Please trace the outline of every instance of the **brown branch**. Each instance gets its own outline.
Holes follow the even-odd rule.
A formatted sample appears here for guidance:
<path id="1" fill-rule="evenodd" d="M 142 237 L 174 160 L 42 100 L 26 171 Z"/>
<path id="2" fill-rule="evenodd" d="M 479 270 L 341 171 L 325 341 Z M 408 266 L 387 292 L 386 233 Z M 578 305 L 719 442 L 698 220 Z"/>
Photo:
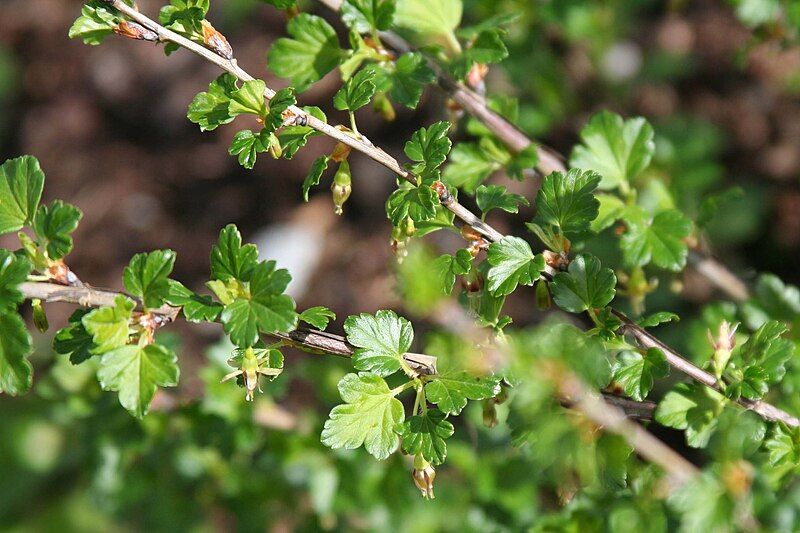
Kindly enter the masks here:
<path id="1" fill-rule="evenodd" d="M 453 78 L 434 61 L 427 59 L 429 65 L 436 73 L 438 86 L 454 101 L 469 114 L 482 123 L 510 150 L 517 153 L 532 145 L 536 146 L 538 159 L 536 170 L 545 176 L 553 172 L 566 172 L 565 157 L 554 150 L 531 139 L 514 124 L 488 107 L 485 97 Z M 742 301 L 748 298 L 749 292 L 746 284 L 721 263 L 692 249 L 689 256 L 689 263 L 710 283 L 736 301 Z M 399 53 L 415 51 L 410 44 L 394 32 L 380 32 L 381 40 Z M 340 10 L 342 0 L 317 0 L 322 4 L 335 11 Z"/>
<path id="2" fill-rule="evenodd" d="M 658 348 L 663 352 L 670 365 L 700 383 L 722 393 L 722 391 L 715 377 L 689 362 L 674 350 L 645 330 L 634 323 L 622 313 L 615 310 L 611 310 L 622 322 L 623 331 L 629 334 L 644 348 Z M 754 401 L 742 398 L 737 402 L 742 406 L 755 412 L 765 419 L 772 421 L 781 421 L 791 426 L 800 426 L 800 419 L 768 403 L 761 401 Z"/>
<path id="3" fill-rule="evenodd" d="M 141 309 L 141 302 L 125 293 L 87 286 L 71 287 L 45 282 L 24 282 L 18 287 L 26 299 L 37 299 L 51 303 L 63 302 L 88 307 L 112 306 L 116 297 L 120 295 L 126 296 L 137 302 L 137 308 Z M 346 341 L 346 337 L 323 331 L 301 327 L 289 333 L 277 333 L 269 335 L 305 352 L 351 358 L 354 352 L 354 347 Z M 623 410 L 628 416 L 642 420 L 651 420 L 655 405 L 650 402 L 638 402 L 610 394 L 603 395 L 609 403 Z M 429 355 L 414 353 L 407 353 L 403 356 L 411 368 L 421 374 L 433 375 L 437 373 L 437 357 Z M 165 305 L 151 312 L 164 317 L 170 322 L 175 320 L 179 314 L 180 308 Z"/>
<path id="4" fill-rule="evenodd" d="M 44 282 L 24 282 L 18 287 L 26 299 L 37 299 L 47 302 L 62 302 L 76 304 L 87 307 L 113 306 L 115 298 L 123 294 L 137 302 L 137 307 L 141 310 L 141 301 L 123 293 L 88 286 L 78 287 L 70 287 Z M 354 349 L 343 337 L 322 331 L 301 327 L 288 334 L 280 333 L 270 334 L 270 336 L 305 351 L 348 358 L 352 357 Z M 411 368 L 421 374 L 432 375 L 437 373 L 435 357 L 422 354 L 408 353 L 403 356 Z M 165 305 L 151 313 L 167 318 L 168 322 L 175 321 L 181 309 Z"/>
<path id="5" fill-rule="evenodd" d="M 197 54 L 243 80 L 255 79 L 239 67 L 235 59 L 227 59 L 198 44 L 187 39 L 155 22 L 120 0 L 104 0 L 129 17 L 157 34 L 162 41 L 170 41 Z M 391 170 L 400 177 L 416 184 L 414 176 L 408 172 L 393 158 L 362 136 L 357 138 L 306 113 L 294 105 L 290 110 L 297 115 L 306 118 L 308 126 L 357 150 Z M 630 334 L 644 347 L 656 346 L 666 350 L 667 359 L 673 367 L 700 382 L 712 387 L 716 385 L 697 378 L 706 373 L 679 355 L 619 312 L 613 311 L 625 322 L 625 330 Z M 443 204 L 459 218 L 476 229 L 491 241 L 496 241 L 502 238 L 503 234 L 497 231 L 453 199 Z M 793 426 L 800 425 L 798 419 L 769 404 L 762 402 L 739 402 L 745 407 L 753 410 L 768 420 L 782 420 Z M 548 279 L 552 278 L 554 269 L 550 268 L 542 273 Z M 264 94 L 268 100 L 276 93 L 267 87 Z"/>
<path id="6" fill-rule="evenodd" d="M 381 149 L 373 145 L 365 136 L 348 133 L 345 129 L 335 127 L 315 117 L 296 106 L 291 106 L 288 110 L 290 114 L 301 118 L 306 125 L 364 154 L 393 172 L 399 177 L 417 186 L 416 177 L 401 166 L 398 161 Z M 116 9 L 158 35 L 160 40 L 172 42 L 197 54 L 244 81 L 250 81 L 256 79 L 239 67 L 235 58 L 228 59 L 217 54 L 204 46 L 194 42 L 166 28 L 119 0 L 104 0 Z M 502 234 L 463 207 L 456 201 L 452 201 L 446 207 L 458 217 L 492 241 L 502 239 Z M 275 91 L 267 87 L 264 94 L 267 101 L 275 95 Z"/>
<path id="7" fill-rule="evenodd" d="M 605 430 L 620 435 L 641 456 L 650 462 L 659 466 L 666 472 L 674 486 L 681 485 L 700 473 L 696 467 L 682 456 L 646 430 L 640 425 L 628 419 L 619 407 L 613 405 L 595 392 L 572 373 L 556 377 L 555 382 L 561 394 L 572 402 L 573 408 L 578 410 Z"/>

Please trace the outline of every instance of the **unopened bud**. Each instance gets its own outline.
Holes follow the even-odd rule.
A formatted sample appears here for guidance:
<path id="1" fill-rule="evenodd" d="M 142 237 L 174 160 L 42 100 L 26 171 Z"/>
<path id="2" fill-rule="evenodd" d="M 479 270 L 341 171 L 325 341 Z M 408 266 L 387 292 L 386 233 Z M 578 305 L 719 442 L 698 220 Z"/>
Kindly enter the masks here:
<path id="1" fill-rule="evenodd" d="M 153 42 L 158 42 L 159 38 L 158 34 L 133 21 L 122 21 L 114 28 L 114 32 L 119 35 L 128 38 L 138 40 L 143 40 Z"/>
<path id="2" fill-rule="evenodd" d="M 384 93 L 380 93 L 374 98 L 373 107 L 376 112 L 380 114 L 383 119 L 388 122 L 394 121 L 396 117 L 396 113 L 391 103 Z"/>
<path id="3" fill-rule="evenodd" d="M 218 31 L 206 20 L 202 20 L 201 23 L 204 42 L 206 46 L 219 55 L 226 59 L 231 60 L 233 59 L 233 51 L 231 46 L 225 37 Z"/>
<path id="4" fill-rule="evenodd" d="M 33 320 L 34 324 L 38 331 L 44 333 L 48 330 L 49 326 L 48 320 L 40 299 L 32 299 L 31 301 L 33 312 Z"/>
<path id="5" fill-rule="evenodd" d="M 549 289 L 546 282 L 541 280 L 536 283 L 535 291 L 536 303 L 538 309 L 543 310 L 548 310 L 551 306 L 551 299 Z"/>
<path id="6" fill-rule="evenodd" d="M 412 471 L 412 477 L 416 486 L 420 489 L 424 498 L 427 499 L 434 499 L 433 486 L 436 474 L 435 470 L 428 461 L 424 459 L 421 454 L 416 454 L 414 460 L 414 467 Z"/>
<path id="7" fill-rule="evenodd" d="M 437 179 L 431 186 L 436 193 L 441 203 L 446 206 L 451 203 L 454 199 L 447 186 L 443 183 Z"/>
<path id="8" fill-rule="evenodd" d="M 351 152 L 351 147 L 343 143 L 339 142 L 335 147 L 331 155 L 331 160 L 337 163 L 341 163 L 345 161 L 348 157 Z"/>
<path id="9" fill-rule="evenodd" d="M 343 212 L 343 206 L 349 198 L 352 191 L 351 182 L 351 177 L 349 163 L 344 159 L 340 164 L 331 187 L 334 205 L 335 205 L 335 213 L 340 216 Z"/>
<path id="10" fill-rule="evenodd" d="M 714 337 L 709 329 L 707 332 L 709 342 L 715 351 L 712 357 L 712 361 L 714 366 L 716 377 L 720 379 L 727 366 L 736 343 L 735 334 L 739 324 L 731 324 L 724 319 L 720 324 L 716 337 Z"/>
<path id="11" fill-rule="evenodd" d="M 494 399 L 488 399 L 483 401 L 482 406 L 482 417 L 484 426 L 490 429 L 496 427 L 498 423 L 498 419 L 497 415 L 496 406 Z"/>
<path id="12" fill-rule="evenodd" d="M 402 236 L 407 237 L 412 237 L 416 232 L 416 227 L 414 222 L 411 217 L 407 217 L 399 224 L 399 229 Z"/>
<path id="13" fill-rule="evenodd" d="M 474 63 L 467 75 L 466 80 L 467 84 L 478 92 L 483 94 L 485 91 L 485 86 L 484 81 L 489 69 L 487 64 Z"/>

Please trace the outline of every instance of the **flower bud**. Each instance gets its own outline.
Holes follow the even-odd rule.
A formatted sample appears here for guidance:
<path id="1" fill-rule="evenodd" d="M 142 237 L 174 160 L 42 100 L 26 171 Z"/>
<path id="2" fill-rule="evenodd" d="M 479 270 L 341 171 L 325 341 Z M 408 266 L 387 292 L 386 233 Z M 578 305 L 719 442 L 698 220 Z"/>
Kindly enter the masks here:
<path id="1" fill-rule="evenodd" d="M 424 498 L 427 499 L 434 499 L 433 484 L 435 479 L 436 473 L 434 469 L 431 465 L 420 453 L 414 456 L 414 467 L 412 471 L 412 477 L 416 486 L 420 489 Z"/>
<path id="2" fill-rule="evenodd" d="M 341 215 L 343 211 L 342 207 L 349 198 L 352 191 L 351 182 L 351 177 L 349 163 L 344 159 L 340 164 L 334 178 L 331 188 L 336 215 Z"/>
<path id="3" fill-rule="evenodd" d="M 549 290 L 548 286 L 546 282 L 541 280 L 536 283 L 535 291 L 536 303 L 538 309 L 543 310 L 548 310 L 551 306 L 551 299 Z"/>
<path id="4" fill-rule="evenodd" d="M 40 299 L 32 299 L 31 301 L 33 312 L 33 320 L 34 324 L 38 331 L 44 333 L 48 330 L 49 326 L 48 320 Z"/>
<path id="5" fill-rule="evenodd" d="M 709 342 L 715 351 L 712 357 L 712 361 L 717 379 L 720 379 L 727 366 L 736 343 L 735 334 L 739 324 L 731 324 L 724 319 L 719 326 L 716 339 L 708 329 L 707 333 Z"/>
<path id="6" fill-rule="evenodd" d="M 496 406 L 494 399 L 488 399 L 482 401 L 482 417 L 484 426 L 491 429 L 497 426 L 498 420 Z"/>
<path id="7" fill-rule="evenodd" d="M 381 115 L 381 116 L 385 121 L 390 122 L 394 121 L 396 117 L 396 113 L 391 103 L 384 93 L 380 93 L 375 96 L 373 104 L 374 110 Z"/>

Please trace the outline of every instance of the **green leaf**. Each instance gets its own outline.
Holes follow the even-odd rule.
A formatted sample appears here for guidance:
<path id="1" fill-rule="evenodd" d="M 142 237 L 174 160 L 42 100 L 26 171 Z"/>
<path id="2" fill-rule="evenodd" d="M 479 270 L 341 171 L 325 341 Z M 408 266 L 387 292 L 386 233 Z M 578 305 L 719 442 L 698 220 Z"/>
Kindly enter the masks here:
<path id="1" fill-rule="evenodd" d="M 783 379 L 786 372 L 785 364 L 792 359 L 795 349 L 795 344 L 791 340 L 780 337 L 789 330 L 783 323 L 776 321 L 768 321 L 756 330 L 734 355 L 734 362 L 740 367 L 758 365 L 764 373 L 764 380 L 768 383 L 776 383 Z M 758 398 L 767 392 L 765 390 Z"/>
<path id="2" fill-rule="evenodd" d="M 106 353 L 102 357 L 98 371 L 98 379 L 104 390 L 118 391 L 120 404 L 137 418 L 142 418 L 147 412 L 158 387 L 176 386 L 179 378 L 179 370 L 176 353 L 157 343 L 148 345 L 124 345 Z"/>
<path id="3" fill-rule="evenodd" d="M 643 401 L 653 387 L 654 379 L 666 377 L 669 372 L 669 365 L 662 351 L 656 348 L 649 348 L 643 356 L 640 352 L 626 350 L 619 353 L 613 367 L 613 380 L 623 387 L 625 394 L 637 401 Z"/>
<path id="4" fill-rule="evenodd" d="M 579 254 L 569 265 L 567 272 L 559 272 L 554 276 L 551 286 L 554 301 L 561 308 L 570 312 L 577 313 L 591 309 L 597 309 L 602 308 L 609 304 L 614 297 L 617 279 L 613 271 L 608 268 L 603 268 L 599 260 L 590 254 Z"/>
<path id="5" fill-rule="evenodd" d="M 710 471 L 704 471 L 699 475 L 692 478 L 670 496 L 669 502 L 681 520 L 681 528 L 677 531 L 686 532 L 725 532 L 733 530 L 731 526 L 736 522 L 734 515 L 738 510 L 739 505 L 722 481 L 718 472 Z"/>
<path id="6" fill-rule="evenodd" d="M 83 213 L 76 207 L 56 199 L 50 206 L 40 205 L 34 219 L 33 227 L 38 237 L 45 246 L 50 259 L 57 260 L 67 255 L 73 249 L 73 241 L 70 235 L 77 227 Z"/>
<path id="7" fill-rule="evenodd" d="M 355 449 L 363 445 L 368 453 L 380 460 L 385 459 L 398 448 L 399 440 L 394 430 L 396 426 L 404 421 L 405 416 L 402 403 L 396 399 L 386 383 L 381 377 L 370 373 L 355 374 L 351 373 L 343 377 L 338 386 L 341 397 L 346 403 L 333 408 L 324 426 L 321 436 L 322 443 L 334 449 Z"/>
<path id="8" fill-rule="evenodd" d="M 645 328 L 655 327 L 661 324 L 675 321 L 676 322 L 680 320 L 680 318 L 677 314 L 669 312 L 657 312 L 648 316 L 641 318 L 636 321 L 640 327 Z"/>
<path id="9" fill-rule="evenodd" d="M 685 431 L 687 444 L 692 447 L 703 448 L 707 445 L 710 437 L 717 425 L 717 417 L 723 408 L 725 399 L 722 395 L 701 384 L 690 384 L 680 383 L 661 400 L 655 412 L 655 420 L 665 426 Z"/>
<path id="10" fill-rule="evenodd" d="M 539 161 L 537 145 L 532 144 L 515 154 L 510 154 L 510 158 L 506 165 L 506 171 L 509 177 L 522 182 L 525 178 L 525 170 L 535 169 Z"/>
<path id="11" fill-rule="evenodd" d="M 293 38 L 281 38 L 274 43 L 268 54 L 268 66 L 278 77 L 291 78 L 292 84 L 298 92 L 303 92 L 310 85 L 338 66 L 345 56 L 345 52 L 341 49 L 334 29 L 322 18 L 312 15 L 302 13 L 288 22 L 287 31 Z"/>
<path id="12" fill-rule="evenodd" d="M 133 301 L 122 295 L 117 295 L 114 306 L 101 307 L 90 312 L 83 316 L 81 320 L 84 327 L 92 336 L 95 346 L 94 353 L 98 354 L 107 352 L 127 344 L 130 333 L 129 324 L 135 305 Z"/>
<path id="13" fill-rule="evenodd" d="M 336 320 L 336 314 L 326 307 L 320 306 L 316 306 L 303 311 L 299 316 L 299 320 L 309 324 L 320 330 L 326 330 L 330 320 Z"/>
<path id="14" fill-rule="evenodd" d="M 18 256 L 5 249 L 0 249 L 0 313 L 12 312 L 16 311 L 18 305 L 24 301 L 24 296 L 18 287 L 21 283 L 25 282 L 32 269 L 31 263 L 23 257 Z"/>
<path id="15" fill-rule="evenodd" d="M 597 217 L 591 222 L 590 227 L 592 232 L 599 233 L 614 224 L 622 215 L 626 207 L 624 202 L 616 196 L 609 194 L 598 194 L 594 196 L 599 202 L 599 208 Z"/>
<path id="16" fill-rule="evenodd" d="M 786 466 L 797 467 L 800 463 L 800 428 L 791 428 L 781 423 L 779 423 L 774 426 L 771 436 L 765 441 L 764 445 L 769 454 L 769 460 L 770 464 L 777 467 Z"/>
<path id="17" fill-rule="evenodd" d="M 487 252 L 487 260 L 491 267 L 488 272 L 487 278 L 488 282 L 488 290 L 495 295 L 507 295 L 512 293 L 516 288 L 518 284 L 531 285 L 539 279 L 541 271 L 545 270 L 545 261 L 542 255 L 534 256 L 529 244 L 521 238 L 511 236 L 507 236 L 500 240 L 490 245 Z"/>
<path id="18" fill-rule="evenodd" d="M 459 249 L 454 257 L 448 254 L 441 256 L 434 261 L 433 268 L 440 285 L 444 294 L 451 294 L 457 276 L 467 274 L 471 269 L 473 258 L 467 249 Z"/>
<path id="19" fill-rule="evenodd" d="M 225 281 L 232 279 L 243 281 L 248 281 L 252 271 L 257 263 L 258 251 L 255 245 L 251 244 L 242 245 L 242 239 L 240 233 L 235 225 L 230 224 L 221 230 L 217 244 L 212 247 L 211 256 L 211 271 L 213 279 Z"/>
<path id="20" fill-rule="evenodd" d="M 295 304 L 291 297 L 283 294 L 291 278 L 286 269 L 275 269 L 275 261 L 265 261 L 257 264 L 252 270 L 249 283 L 249 296 L 239 296 L 230 305 L 226 305 L 220 316 L 224 330 L 230 337 L 232 342 L 240 347 L 249 347 L 255 345 L 259 338 L 259 333 L 289 332 L 296 328 L 298 315 L 295 311 Z"/>
<path id="21" fill-rule="evenodd" d="M 264 81 L 255 79 L 243 82 L 241 87 L 230 92 L 229 114 L 233 117 L 243 114 L 252 114 L 263 119 L 267 113 L 267 107 L 265 99 L 265 95 L 266 85 Z"/>
<path id="22" fill-rule="evenodd" d="M 318 135 L 322 134 L 307 126 L 286 126 L 281 129 L 277 136 L 281 148 L 282 156 L 286 159 L 292 159 L 300 149 L 307 144 L 309 138 Z M 301 108 L 307 113 L 326 123 L 327 117 L 319 108 L 311 106 L 306 106 Z"/>
<path id="23" fill-rule="evenodd" d="M 197 94 L 189 106 L 187 117 L 191 122 L 199 125 L 202 131 L 210 131 L 215 129 L 219 126 L 233 121 L 235 117 L 230 112 L 231 94 L 237 90 L 236 79 L 232 74 L 225 73 L 209 84 L 208 91 Z"/>
<path id="24" fill-rule="evenodd" d="M 500 378 L 496 376 L 489 376 L 483 377 L 473 376 L 465 372 L 453 372 L 437 376 L 425 385 L 426 399 L 430 402 L 436 404 L 441 411 L 451 414 L 458 415 L 467 404 L 467 400 L 481 400 L 491 398 L 500 393 Z"/>
<path id="25" fill-rule="evenodd" d="M 672 209 L 660 212 L 651 219 L 640 207 L 627 209 L 625 217 L 629 230 L 622 236 L 621 242 L 625 263 L 630 267 L 645 266 L 651 262 L 662 268 L 674 271 L 681 271 L 685 265 L 688 253 L 688 249 L 685 240 L 692 232 L 692 222 L 679 211 Z"/>
<path id="26" fill-rule="evenodd" d="M 593 116 L 580 133 L 583 144 L 575 147 L 570 158 L 570 166 L 598 172 L 602 177 L 599 188 L 605 190 L 613 189 L 619 187 L 627 188 L 629 182 L 648 166 L 655 150 L 653 129 L 646 120 L 640 117 L 623 121 L 622 117 L 606 110 Z"/>
<path id="27" fill-rule="evenodd" d="M 395 0 L 345 0 L 341 6 L 342 19 L 345 24 L 352 29 L 361 34 L 365 34 L 389 29 L 392 23 L 395 11 Z"/>
<path id="28" fill-rule="evenodd" d="M 24 156 L 5 161 L 0 168 L 0 234 L 14 232 L 33 222 L 41 196 L 45 178 L 37 159 L 31 156 Z"/>
<path id="29" fill-rule="evenodd" d="M 451 124 L 447 121 L 440 121 L 426 128 L 421 128 L 413 134 L 411 139 L 406 144 L 404 150 L 406 155 L 417 164 L 412 166 L 412 170 L 415 174 L 424 178 L 430 175 L 445 162 L 452 144 L 447 134 Z"/>
<path id="30" fill-rule="evenodd" d="M 257 134 L 250 130 L 244 130 L 240 131 L 235 135 L 229 150 L 229 154 L 238 156 L 238 161 L 244 168 L 251 169 L 254 167 L 258 154 L 266 152 L 270 148 L 273 137 L 265 128 Z"/>
<path id="31" fill-rule="evenodd" d="M 293 87 L 289 87 L 278 90 L 270 100 L 268 113 L 264 121 L 265 125 L 265 130 L 272 133 L 279 129 L 283 124 L 284 120 L 283 113 L 292 106 L 297 103 Z"/>
<path id="32" fill-rule="evenodd" d="M 319 157 L 314 161 L 308 174 L 304 180 L 302 187 L 303 197 L 306 202 L 309 200 L 309 192 L 311 188 L 319 184 L 322 175 L 327 168 L 330 160 L 330 156 L 324 155 Z"/>
<path id="33" fill-rule="evenodd" d="M 183 314 L 187 321 L 196 323 L 201 322 L 210 322 L 214 321 L 223 309 L 223 305 L 213 301 L 209 296 L 201 295 L 195 293 L 176 280 L 168 279 L 169 287 L 169 291 L 166 300 L 171 306 L 182 307 Z"/>
<path id="34" fill-rule="evenodd" d="M 447 184 L 464 189 L 467 193 L 472 194 L 492 173 L 500 168 L 501 164 L 490 158 L 476 143 L 458 143 L 449 155 L 449 163 L 443 172 L 443 177 Z"/>
<path id="35" fill-rule="evenodd" d="M 398 430 L 401 436 L 403 452 L 409 455 L 421 454 L 431 464 L 438 465 L 444 462 L 447 452 L 446 439 L 454 434 L 454 427 L 446 418 L 446 414 L 438 409 L 429 409 L 424 414 L 409 417 Z"/>
<path id="36" fill-rule="evenodd" d="M 69 30 L 68 35 L 70 39 L 79 38 L 83 39 L 84 44 L 93 45 L 99 45 L 108 36 L 113 34 L 120 21 L 119 12 L 115 9 L 98 0 L 86 3 L 83 7 L 81 12 L 81 16 L 76 19 Z"/>
<path id="37" fill-rule="evenodd" d="M 349 316 L 345 322 L 344 327 L 348 342 L 356 347 L 353 357 L 353 365 L 358 370 L 369 371 L 380 376 L 388 376 L 399 370 L 403 365 L 403 357 L 410 348 L 414 337 L 412 325 L 409 321 L 389 310 L 380 310 L 374 316 L 367 313 Z"/>
<path id="38" fill-rule="evenodd" d="M 170 291 L 168 276 L 172 271 L 176 257 L 175 251 L 170 250 L 159 250 L 147 253 L 141 253 L 134 255 L 124 270 L 123 279 L 124 286 L 129 293 L 142 299 L 143 304 L 146 309 L 155 309 L 163 305 Z"/>
<path id="39" fill-rule="evenodd" d="M 476 143 L 466 143 L 462 142 L 455 145 L 449 157 L 449 163 L 443 173 L 444 180 L 452 186 L 463 188 L 468 194 L 474 194 L 476 188 L 489 178 L 495 171 L 501 168 L 501 164 L 493 159 Z"/>
<path id="40" fill-rule="evenodd" d="M 541 188 L 536 198 L 537 217 L 535 221 L 541 225 L 545 223 L 558 227 L 561 233 L 574 233 L 588 230 L 592 221 L 597 217 L 600 203 L 592 194 L 602 179 L 596 172 L 572 169 L 565 175 L 559 172 L 555 172 L 544 178 Z"/>
<path id="41" fill-rule="evenodd" d="M 755 286 L 755 303 L 766 313 L 769 318 L 790 322 L 794 320 L 800 313 L 800 291 L 796 286 L 784 283 L 780 278 L 772 274 L 762 274 L 758 279 Z"/>
<path id="42" fill-rule="evenodd" d="M 733 399 L 738 399 L 740 395 L 752 400 L 758 400 L 764 397 L 769 390 L 769 385 L 780 382 L 786 373 L 786 363 L 791 360 L 794 355 L 795 345 L 792 341 L 780 337 L 789 330 L 783 323 L 776 320 L 770 320 L 761 325 L 733 355 L 732 362 L 732 368 L 724 375 L 730 386 L 725 391 L 727 396 Z"/>
<path id="43" fill-rule="evenodd" d="M 421 222 L 433 219 L 436 215 L 436 208 L 439 204 L 439 199 L 435 191 L 429 186 L 424 184 L 416 187 L 403 184 L 401 187 L 394 191 L 387 200 L 386 205 L 387 216 L 391 221 L 394 226 L 398 226 L 406 217 L 410 217 L 415 222 Z"/>
<path id="44" fill-rule="evenodd" d="M 498 62 L 504 59 L 508 56 L 508 51 L 500 36 L 500 33 L 496 29 L 491 29 L 480 32 L 475 39 L 471 47 L 467 50 L 466 55 L 470 61 L 483 64 L 494 63 Z"/>
<path id="45" fill-rule="evenodd" d="M 279 9 L 285 10 L 296 7 L 297 3 L 297 0 L 262 0 L 260 1 L 265 2 Z"/>
<path id="46" fill-rule="evenodd" d="M 376 87 L 374 82 L 375 76 L 375 71 L 371 69 L 362 69 L 347 81 L 335 95 L 333 100 L 335 108 L 339 110 L 355 111 L 368 104 L 376 91 Z"/>
<path id="47" fill-rule="evenodd" d="M 170 0 L 170 5 L 162 7 L 159 13 L 159 21 L 166 27 L 192 40 L 203 43 L 204 39 L 203 36 L 202 21 L 204 20 L 209 8 L 209 0 Z M 168 43 L 165 52 L 168 55 L 179 48 L 172 43 Z"/>
<path id="48" fill-rule="evenodd" d="M 13 312 L 0 313 L 0 392 L 14 396 L 28 391 L 31 387 L 33 369 L 26 357 L 32 352 L 32 340 L 21 317 Z"/>
<path id="49" fill-rule="evenodd" d="M 493 209 L 500 209 L 509 213 L 517 213 L 520 205 L 526 206 L 530 205 L 527 199 L 523 196 L 511 193 L 507 193 L 505 186 L 493 185 L 486 186 L 481 184 L 476 191 L 476 198 L 477 204 L 484 216 Z"/>
<path id="50" fill-rule="evenodd" d="M 88 309 L 78 309 L 72 313 L 69 319 L 69 326 L 60 330 L 56 335 L 53 342 L 53 347 L 55 352 L 61 354 L 69 355 L 71 363 L 75 365 L 79 364 L 91 358 L 96 352 L 96 346 L 94 343 L 92 334 L 88 332 L 82 322 L 82 318 L 92 310 Z"/>
<path id="51" fill-rule="evenodd" d="M 392 100 L 411 109 L 416 108 L 422 95 L 425 85 L 432 83 L 436 80 L 435 72 L 429 67 L 427 62 L 421 54 L 414 52 L 401 55 L 395 62 L 395 68 L 390 77 L 392 85 L 389 94 Z"/>
<path id="52" fill-rule="evenodd" d="M 511 338 L 517 356 L 514 361 L 517 367 L 511 370 L 518 376 L 529 376 L 539 382 L 538 369 L 540 359 L 554 360 L 559 366 L 564 364 L 591 385 L 597 388 L 605 388 L 611 380 L 611 366 L 606 356 L 607 350 L 601 339 L 567 323 L 555 323 L 551 322 L 532 329 L 516 332 Z"/>
<path id="53" fill-rule="evenodd" d="M 428 36 L 450 36 L 455 39 L 453 32 L 460 25 L 463 7 L 461 0 L 439 0 L 432 2 L 425 0 L 398 0 L 395 17 L 395 25 Z"/>

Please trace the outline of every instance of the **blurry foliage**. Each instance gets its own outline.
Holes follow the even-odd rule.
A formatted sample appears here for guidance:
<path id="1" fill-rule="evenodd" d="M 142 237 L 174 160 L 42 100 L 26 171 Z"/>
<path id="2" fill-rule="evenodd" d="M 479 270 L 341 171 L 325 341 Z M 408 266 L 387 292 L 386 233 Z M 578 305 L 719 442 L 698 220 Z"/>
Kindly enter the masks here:
<path id="1" fill-rule="evenodd" d="M 791 530 L 798 521 L 800 494 L 791 479 L 800 464 L 798 431 L 764 421 L 724 402 L 719 395 L 649 378 L 663 376 L 659 354 L 604 351 L 594 336 L 588 341 L 570 325 L 550 323 L 508 336 L 518 362 L 507 379 L 514 387 L 508 403 L 470 402 L 447 445 L 448 462 L 438 473 L 435 502 L 424 502 L 410 480 L 411 465 L 398 453 L 379 463 L 360 450 L 329 450 L 318 441 L 327 409 L 340 401 L 336 385 L 351 369 L 351 362 L 288 356 L 285 374 L 251 404 L 233 384 L 220 384 L 232 346 L 225 341 L 210 349 L 192 387 L 201 393 L 157 398 L 157 408 L 141 421 L 132 418 L 95 381 L 97 359 L 74 367 L 65 356 L 36 350 L 37 378 L 28 397 L 0 401 L 0 520 L 18 530 L 237 529 L 472 531 L 613 531 L 724 530 L 750 512 L 766 530 Z M 734 112 L 713 114 L 691 96 L 717 74 L 697 47 L 668 49 L 650 38 L 667 18 L 697 15 L 682 2 L 555 0 L 464 0 L 462 26 L 479 24 L 498 14 L 514 13 L 501 38 L 509 54 L 486 80 L 497 106 L 529 134 L 565 149 L 575 145 L 591 111 L 607 106 L 630 115 L 654 110 L 642 103 L 644 90 L 668 87 L 667 111 L 652 120 L 655 146 L 651 164 L 638 165 L 624 177 L 638 197 L 609 194 L 599 208 L 608 221 L 599 231 L 570 234 L 572 250 L 595 254 L 607 270 L 571 268 L 554 287 L 556 301 L 569 310 L 603 307 L 614 294 L 608 267 L 619 272 L 618 299 L 636 307 L 681 311 L 682 321 L 659 327 L 701 367 L 715 356 L 706 334 L 719 332 L 722 322 L 741 323 L 736 350 L 770 319 L 791 326 L 784 338 L 797 345 L 800 310 L 795 273 L 781 256 L 797 249 L 776 250 L 769 233 L 782 230 L 772 218 L 782 191 L 796 189 L 797 163 L 791 180 L 770 184 L 730 121 L 741 118 Z M 788 275 L 788 284 L 769 274 L 759 276 L 748 302 L 685 303 L 673 289 L 677 277 L 658 268 L 671 262 L 627 257 L 614 236 L 632 221 L 621 214 L 622 204 L 633 201 L 642 209 L 640 226 L 651 228 L 658 213 L 681 211 L 695 222 L 703 237 L 742 263 Z M 651 428 L 675 446 L 705 448 L 691 457 L 707 470 L 680 493 L 665 500 L 662 475 L 636 457 L 620 438 L 598 433 L 596 427 L 556 404 L 551 383 L 533 370 L 547 358 L 567 363 L 598 388 L 617 380 L 630 395 L 662 400 Z M 450 302 L 437 276 L 418 274 L 436 261 L 461 294 L 461 275 L 479 270 L 490 280 L 489 264 L 472 269 L 440 255 L 449 236 L 435 235 L 431 242 L 410 244 L 404 261 L 396 267 L 396 292 L 407 312 L 435 324 Z M 798 2 L 774 0 L 730 0 L 731 14 L 754 31 L 737 53 L 744 55 L 767 42 L 793 48 L 800 21 Z M 513 158 L 472 120 L 468 121 L 469 144 L 456 145 L 443 175 L 458 162 L 478 177 L 460 184 L 470 193 Z M 466 339 L 422 324 L 420 349 L 438 356 L 439 369 L 480 367 L 479 354 Z M 20 58 L 0 46 L 0 131 L 7 139 L 20 89 Z M 792 412 L 800 412 L 800 360 L 796 354 L 786 362 L 786 379 L 770 385 L 769 400 Z M 428 189 L 404 188 L 396 210 L 410 215 L 420 230 L 439 221 Z M 265 7 L 258 1 L 218 2 L 211 8 L 229 38 Z M 505 322 L 500 311 L 507 291 L 485 288 L 460 296 L 488 324 L 501 330 Z M 724 66 L 723 80 L 769 86 L 778 99 L 797 90 L 800 75 L 790 71 L 779 84 L 743 77 L 741 62 Z M 531 313 L 533 290 L 524 287 L 508 297 L 508 310 L 522 327 L 541 318 Z M 513 284 L 531 284 L 537 267 L 532 250 L 517 253 Z M 429 40 L 446 48 L 464 37 L 445 19 L 446 30 Z M 614 325 L 592 314 L 597 331 L 606 335 Z M 248 165 L 273 142 L 249 147 Z M 434 153 L 435 164 L 422 173 L 436 173 L 444 158 Z M 174 339 L 158 338 L 159 343 L 178 352 Z M 582 287 L 599 284 L 597 300 Z M 505 216 L 499 208 L 487 216 L 492 221 Z M 252 22 L 242 33 L 265 31 Z M 552 240 L 562 236 L 560 227 L 545 235 Z M 427 152 L 421 140 L 411 154 Z M 427 167 L 430 154 L 414 160 Z M 487 418 L 498 426 L 486 430 Z"/>

